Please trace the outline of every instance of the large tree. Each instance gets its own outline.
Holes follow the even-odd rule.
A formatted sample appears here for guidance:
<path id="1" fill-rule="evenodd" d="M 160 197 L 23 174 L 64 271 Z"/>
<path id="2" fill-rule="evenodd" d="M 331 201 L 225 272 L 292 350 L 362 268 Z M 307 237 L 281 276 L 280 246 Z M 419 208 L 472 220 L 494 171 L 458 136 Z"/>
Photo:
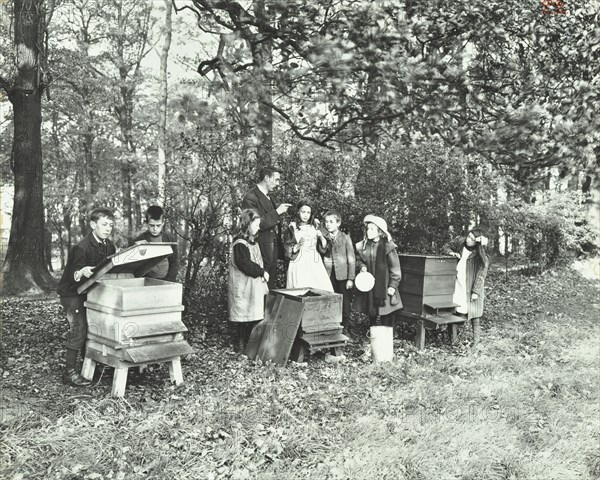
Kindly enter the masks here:
<path id="1" fill-rule="evenodd" d="M 171 0 L 164 0 L 165 6 L 164 42 L 160 56 L 160 63 L 159 112 L 157 142 L 158 158 L 157 192 L 160 203 L 164 203 L 166 196 L 166 182 L 165 178 L 166 174 L 166 140 L 167 134 L 166 130 L 168 98 L 168 58 L 172 37 L 172 5 Z"/>
<path id="2" fill-rule="evenodd" d="M 588 114 L 599 106 L 592 85 L 598 66 L 598 13 L 593 6 L 573 5 L 568 15 L 544 15 L 541 3 L 525 5 L 516 0 L 443 0 L 439 2 L 336 0 L 271 0 L 263 10 L 266 20 L 257 14 L 258 0 L 251 3 L 228 0 L 193 0 L 201 29 L 221 35 L 222 41 L 213 58 L 200 63 L 199 73 L 217 72 L 213 80 L 230 89 L 243 89 L 256 103 L 268 105 L 278 121 L 301 138 L 331 148 L 341 143 L 357 146 L 365 151 L 364 178 L 382 141 L 389 144 L 399 137 L 406 143 L 436 135 L 450 145 L 482 153 L 492 162 L 531 170 L 590 157 L 591 148 L 597 140 L 593 118 Z M 257 64 L 257 49 L 268 41 L 272 52 L 268 70 Z M 267 115 L 249 119 L 257 128 Z"/>
<path id="3" fill-rule="evenodd" d="M 46 27 L 49 19 L 44 0 L 13 0 L 14 25 L 13 30 L 13 56 L 8 59 L 13 68 L 3 65 L 0 86 L 5 90 L 13 108 L 14 122 L 14 132 L 11 156 L 11 165 L 14 176 L 14 202 L 8 250 L 3 267 L 3 293 L 37 293 L 41 290 L 51 290 L 56 282 L 49 273 L 44 258 L 44 239 L 43 176 L 41 140 L 41 111 L 42 95 L 46 87 L 45 64 Z"/>

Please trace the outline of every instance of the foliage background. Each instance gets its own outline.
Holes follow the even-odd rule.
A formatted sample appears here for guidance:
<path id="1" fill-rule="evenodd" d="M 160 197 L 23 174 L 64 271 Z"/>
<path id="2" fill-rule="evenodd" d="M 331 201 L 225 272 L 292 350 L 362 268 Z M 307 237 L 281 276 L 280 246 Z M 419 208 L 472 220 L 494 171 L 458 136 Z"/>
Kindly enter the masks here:
<path id="1" fill-rule="evenodd" d="M 491 240 L 490 249 L 509 263 L 514 260 L 541 271 L 575 254 L 594 254 L 599 240 L 588 211 L 598 180 L 598 95 L 592 84 L 598 80 L 597 56 L 600 46 L 597 5 L 569 5 L 569 15 L 545 15 L 541 4 L 506 1 L 337 1 L 174 2 L 175 16 L 167 23 L 164 3 L 135 0 L 73 0 L 46 4 L 48 37 L 42 136 L 46 227 L 52 232 L 54 269 L 62 269 L 71 246 L 87 233 L 87 215 L 94 206 L 106 205 L 118 212 L 116 243 L 124 245 L 143 228 L 143 211 L 151 204 L 164 202 L 172 229 L 180 237 L 186 295 L 221 277 L 242 194 L 255 182 L 257 169 L 266 162 L 280 165 L 285 172 L 281 198 L 294 204 L 302 197 L 310 197 L 320 215 L 330 208 L 339 210 L 354 241 L 362 239 L 361 219 L 369 212 L 384 216 L 403 252 L 436 253 L 447 240 L 474 225 L 483 226 Z M 174 43 L 167 55 L 168 92 L 165 140 L 166 174 L 163 196 L 159 182 L 159 50 L 168 31 Z M 0 61 L 4 80 L 14 71 L 15 50 L 11 42 L 12 1 L 2 3 Z M 11 104 L 3 97 L 0 158 L 5 184 L 10 182 Z"/>

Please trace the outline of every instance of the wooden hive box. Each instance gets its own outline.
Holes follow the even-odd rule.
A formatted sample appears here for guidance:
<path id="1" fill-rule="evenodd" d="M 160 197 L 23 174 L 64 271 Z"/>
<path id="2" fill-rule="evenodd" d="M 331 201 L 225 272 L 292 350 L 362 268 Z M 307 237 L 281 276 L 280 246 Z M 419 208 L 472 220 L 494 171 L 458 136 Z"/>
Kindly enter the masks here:
<path id="1" fill-rule="evenodd" d="M 88 292 L 85 304 L 87 310 L 88 334 L 86 345 L 86 357 L 82 373 L 87 379 L 92 377 L 96 361 L 126 371 L 115 377 L 112 394 L 120 396 L 124 393 L 127 369 L 132 366 L 169 361 L 173 379 L 178 383 L 183 382 L 179 364 L 180 355 L 194 352 L 182 336 L 187 329 L 182 321 L 182 284 L 149 278 L 139 278 L 173 251 L 170 243 L 141 243 L 128 248 L 108 258 L 94 269 L 94 274 L 77 289 L 79 293 Z"/>
<path id="2" fill-rule="evenodd" d="M 456 305 L 453 300 L 456 277 L 457 258 L 449 256 L 421 255 L 400 255 L 402 278 L 399 286 L 399 290 L 404 307 L 396 316 L 396 319 L 406 323 L 413 324 L 417 326 L 416 342 L 417 348 L 422 349 L 425 343 L 425 329 L 430 328 L 434 329 L 447 328 L 452 343 L 457 339 L 457 325 L 464 323 L 464 319 L 453 314 Z"/>
<path id="3" fill-rule="evenodd" d="M 342 306 L 343 295 L 313 288 L 299 288 L 297 289 L 283 289 L 271 291 L 267 297 L 265 318 L 255 330 L 246 352 L 250 359 L 259 358 L 263 361 L 269 360 L 281 365 L 286 363 L 297 336 L 303 338 L 305 342 L 313 345 L 335 341 L 344 343 L 348 339 L 341 334 Z"/>
<path id="4" fill-rule="evenodd" d="M 452 302 L 455 287 L 457 259 L 449 256 L 419 255 L 400 255 L 402 278 L 399 286 L 399 290 L 404 308 L 404 312 L 408 312 L 423 315 L 427 310 L 426 306 L 436 309 L 443 308 L 452 308 L 456 305 Z"/>

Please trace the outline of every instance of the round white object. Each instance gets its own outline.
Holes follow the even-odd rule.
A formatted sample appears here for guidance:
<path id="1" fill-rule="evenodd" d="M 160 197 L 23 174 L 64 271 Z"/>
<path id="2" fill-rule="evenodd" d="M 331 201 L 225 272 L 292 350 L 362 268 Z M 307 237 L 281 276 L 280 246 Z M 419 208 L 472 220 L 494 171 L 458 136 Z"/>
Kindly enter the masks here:
<path id="1" fill-rule="evenodd" d="M 373 275 L 368 272 L 361 272 L 356 276 L 355 280 L 355 284 L 357 289 L 362 292 L 369 292 L 373 288 L 375 283 L 375 279 Z"/>

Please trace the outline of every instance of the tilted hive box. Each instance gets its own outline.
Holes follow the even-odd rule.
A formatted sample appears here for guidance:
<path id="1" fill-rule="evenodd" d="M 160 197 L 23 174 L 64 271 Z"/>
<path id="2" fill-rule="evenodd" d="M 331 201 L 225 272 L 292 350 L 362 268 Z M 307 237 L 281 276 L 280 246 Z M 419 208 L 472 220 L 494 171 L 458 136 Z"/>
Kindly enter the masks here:
<path id="1" fill-rule="evenodd" d="M 82 376 L 92 379 L 96 361 L 116 368 L 113 395 L 123 396 L 128 368 L 153 363 L 169 362 L 171 377 L 176 383 L 183 383 L 180 365 L 180 355 L 194 352 L 182 336 L 187 329 L 182 321 L 182 284 L 149 278 L 139 278 L 174 251 L 169 243 L 141 243 L 128 248 L 112 256 L 96 267 L 93 275 L 78 288 L 79 293 L 88 292 L 85 304 L 87 310 L 88 334 L 86 345 L 86 354 Z"/>
<path id="2" fill-rule="evenodd" d="M 246 353 L 250 359 L 258 358 L 264 361 L 269 360 L 277 364 L 284 365 L 292 353 L 292 360 L 302 361 L 304 351 L 313 352 L 320 349 L 343 347 L 349 338 L 342 334 L 342 295 L 314 288 L 298 288 L 296 289 L 280 289 L 271 291 L 266 299 L 265 319 L 255 328 L 247 349 Z M 297 351 L 292 351 L 292 346 L 297 347 Z"/>

